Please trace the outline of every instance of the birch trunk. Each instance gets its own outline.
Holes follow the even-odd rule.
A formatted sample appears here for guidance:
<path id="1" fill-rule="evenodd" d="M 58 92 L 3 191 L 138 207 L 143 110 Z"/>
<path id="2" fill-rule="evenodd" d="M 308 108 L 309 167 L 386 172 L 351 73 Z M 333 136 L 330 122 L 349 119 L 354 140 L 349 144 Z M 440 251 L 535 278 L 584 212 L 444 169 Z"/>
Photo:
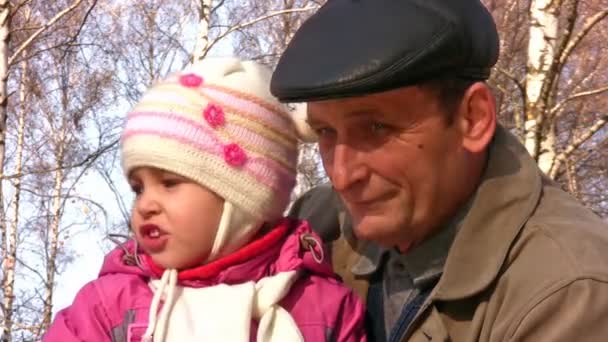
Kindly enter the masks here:
<path id="1" fill-rule="evenodd" d="M 76 75 L 69 73 L 64 77 L 67 77 L 67 85 L 61 89 L 61 103 L 62 113 L 60 113 L 59 125 L 58 129 L 53 129 L 53 123 L 55 118 L 50 114 L 48 118 L 51 129 L 56 132 L 53 136 L 51 140 L 54 144 L 54 155 L 55 161 L 54 182 L 50 218 L 50 226 L 48 229 L 47 242 L 50 246 L 47 256 L 46 269 L 46 281 L 44 291 L 43 309 L 41 325 L 41 331 L 46 331 L 51 323 L 52 313 L 55 278 L 57 267 L 57 259 L 59 244 L 59 227 L 61 222 L 62 210 L 62 191 L 64 179 L 64 161 L 68 130 L 68 124 L 71 117 L 69 109 L 70 102 L 69 97 L 71 88 L 76 84 Z M 62 72 L 61 68 L 58 68 L 57 73 L 59 79 Z M 73 61 L 69 61 L 65 63 L 70 63 Z"/>
<path id="2" fill-rule="evenodd" d="M 527 149 L 537 162 L 541 160 L 541 153 L 549 153 L 543 158 L 543 165 L 538 164 L 541 168 L 551 166 L 545 161 L 554 158 L 554 148 L 553 141 L 543 139 L 543 134 L 546 130 L 545 123 L 547 104 L 547 98 L 542 94 L 547 91 L 549 73 L 552 72 L 552 67 L 556 52 L 559 7 L 561 2 L 557 0 L 532 0 L 530 8 L 530 21 L 527 66 L 525 85 L 526 93 L 526 121 L 524 125 L 525 129 L 525 145 Z M 543 169 L 546 173 L 549 169 Z"/>
<path id="3" fill-rule="evenodd" d="M 7 267 L 4 268 L 5 277 L 3 286 L 5 317 L 5 338 L 1 341 L 8 341 L 12 340 L 11 335 L 13 323 L 12 319 L 15 282 L 15 277 L 16 263 L 18 251 L 18 230 L 20 206 L 21 184 L 21 176 L 14 179 L 14 192 L 12 202 L 12 219 L 10 224 L 8 233 L 9 237 L 9 244 L 7 247 L 8 254 L 5 260 Z M 28 62 L 24 60 L 21 64 L 22 73 L 20 82 L 19 99 L 19 109 L 17 133 L 17 145 L 15 165 L 15 174 L 21 174 L 23 167 L 24 135 L 25 129 L 25 122 L 27 113 L 26 104 L 27 93 L 26 88 L 28 68 Z"/>
<path id="4" fill-rule="evenodd" d="M 64 178 L 64 168 L 63 162 L 65 154 L 66 135 L 67 127 L 67 122 L 63 122 L 58 138 L 56 141 L 57 145 L 56 156 L 56 170 L 54 173 L 54 185 L 52 198 L 51 219 L 51 224 L 49 231 L 50 248 L 46 268 L 46 281 L 44 293 L 44 306 L 42 316 L 42 323 L 41 325 L 42 331 L 46 331 L 51 322 L 53 297 L 57 262 L 59 239 L 59 228 L 61 220 L 62 200 L 62 190 Z"/>
<path id="5" fill-rule="evenodd" d="M 208 51 L 209 47 L 209 39 L 210 19 L 212 0 L 200 0 L 201 9 L 200 10 L 200 22 L 199 20 L 197 39 L 193 53 L 193 62 L 201 61 L 206 55 Z"/>
<path id="6" fill-rule="evenodd" d="M 15 256 L 13 252 L 13 247 L 16 243 L 16 236 L 8 232 L 5 217 L 2 180 L 0 177 L 0 227 L 2 238 L 2 265 L 4 278 L 3 281 L 3 294 L 4 296 L 2 306 L 3 315 L 2 330 L 0 337 L 3 341 L 11 341 L 11 337 L 13 302 L 14 296 L 13 292 L 15 261 Z M 0 0 L 0 174 L 4 175 L 4 164 L 6 144 L 6 122 L 8 106 L 7 101 L 8 59 L 10 35 L 10 13 L 11 9 L 9 0 Z"/>

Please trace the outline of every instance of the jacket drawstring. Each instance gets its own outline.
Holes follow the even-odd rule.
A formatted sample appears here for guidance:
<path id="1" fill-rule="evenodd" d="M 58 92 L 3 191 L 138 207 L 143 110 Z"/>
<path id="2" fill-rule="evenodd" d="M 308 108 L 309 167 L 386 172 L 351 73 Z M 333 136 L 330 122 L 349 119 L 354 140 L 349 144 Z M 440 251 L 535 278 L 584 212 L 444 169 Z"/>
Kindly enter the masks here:
<path id="1" fill-rule="evenodd" d="M 177 270 L 173 269 L 166 269 L 163 274 L 160 281 L 159 287 L 155 292 L 151 305 L 149 315 L 149 323 L 145 333 L 142 338 L 142 342 L 162 342 L 164 339 L 169 316 L 171 310 L 176 298 L 177 276 Z M 167 296 L 164 302 L 160 315 L 158 315 L 158 306 L 167 286 L 168 284 Z M 158 331 L 155 331 L 158 324 Z"/>

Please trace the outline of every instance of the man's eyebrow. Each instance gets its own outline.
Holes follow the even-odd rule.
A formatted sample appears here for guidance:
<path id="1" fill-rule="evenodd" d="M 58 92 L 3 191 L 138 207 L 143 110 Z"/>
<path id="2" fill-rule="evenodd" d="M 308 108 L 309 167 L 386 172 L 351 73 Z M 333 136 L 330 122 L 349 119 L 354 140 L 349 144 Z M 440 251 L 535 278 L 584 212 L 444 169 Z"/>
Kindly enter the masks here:
<path id="1" fill-rule="evenodd" d="M 312 126 L 318 125 L 322 125 L 324 121 L 313 118 L 307 117 L 305 121 L 306 121 L 306 123 Z"/>
<path id="2" fill-rule="evenodd" d="M 343 113 L 343 117 L 347 119 L 355 119 L 371 117 L 377 117 L 379 118 L 385 116 L 378 111 L 370 109 L 359 109 L 357 110 L 351 111 L 344 114 Z M 305 121 L 310 125 L 319 124 L 323 124 L 325 120 L 310 117 L 310 114 Z"/>
<path id="3" fill-rule="evenodd" d="M 343 116 L 347 119 L 358 119 L 375 118 L 379 118 L 383 116 L 380 112 L 371 110 L 369 109 L 359 109 L 361 110 L 357 110 L 350 112 L 347 113 Z"/>

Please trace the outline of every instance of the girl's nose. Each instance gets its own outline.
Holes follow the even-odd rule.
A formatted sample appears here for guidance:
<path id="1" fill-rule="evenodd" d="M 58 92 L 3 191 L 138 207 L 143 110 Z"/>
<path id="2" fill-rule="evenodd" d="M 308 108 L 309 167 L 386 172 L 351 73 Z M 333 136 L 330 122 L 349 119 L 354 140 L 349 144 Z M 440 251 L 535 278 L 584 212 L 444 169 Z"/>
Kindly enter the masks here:
<path id="1" fill-rule="evenodd" d="M 156 196 L 152 190 L 148 190 L 146 191 L 142 191 L 137 197 L 135 201 L 135 208 L 142 217 L 147 218 L 154 215 L 159 213 L 161 208 L 160 204 Z"/>

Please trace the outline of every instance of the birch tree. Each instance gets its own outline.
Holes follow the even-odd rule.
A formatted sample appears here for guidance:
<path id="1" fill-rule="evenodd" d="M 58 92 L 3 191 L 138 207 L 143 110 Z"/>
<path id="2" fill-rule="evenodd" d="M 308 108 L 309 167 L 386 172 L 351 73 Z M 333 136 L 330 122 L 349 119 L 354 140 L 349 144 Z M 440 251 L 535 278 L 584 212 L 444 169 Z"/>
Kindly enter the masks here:
<path id="1" fill-rule="evenodd" d="M 31 194 L 37 192 L 25 178 L 37 179 L 46 172 L 56 175 L 55 180 L 64 179 L 65 169 L 75 165 L 41 163 L 37 165 L 32 164 L 33 157 L 40 155 L 40 146 L 45 146 L 45 136 L 34 132 L 40 129 L 39 120 L 30 120 L 28 114 L 37 110 L 31 106 L 35 99 L 47 99 L 54 89 L 41 90 L 47 80 L 42 74 L 50 68 L 40 67 L 47 52 L 55 50 L 57 55 L 54 65 L 64 65 L 67 47 L 78 48 L 77 38 L 95 2 L 80 1 L 51 3 L 43 4 L 25 0 L 11 8 L 10 2 L 0 4 L 4 12 L 0 25 L 4 45 L 0 50 L 1 82 L 1 107 L 0 155 L 2 169 L 12 168 L 10 172 L 2 172 L 1 190 L 9 189 L 9 193 L 0 193 L 0 201 L 2 232 L 2 337 L 2 341 L 37 339 L 49 324 L 51 316 L 54 279 L 60 259 L 61 242 L 58 238 L 62 212 L 65 202 L 65 193 L 55 192 L 51 215 L 46 214 L 41 216 L 54 218 L 46 228 L 50 228 L 50 236 L 56 236 L 49 244 L 49 258 L 39 260 L 50 260 L 47 270 L 41 270 L 28 256 L 41 250 L 31 246 L 39 239 L 31 239 L 31 218 L 22 223 L 20 218 L 32 216 L 22 213 L 23 189 L 30 195 L 25 197 L 30 214 L 34 208 Z M 37 276 L 48 285 L 41 293 L 27 280 Z M 81 112 L 66 118 L 74 124 L 78 123 Z M 57 111 L 50 110 L 42 113 L 57 116 Z M 11 93 L 8 88 L 16 85 L 16 89 Z M 57 202 L 58 198 L 62 198 L 61 209 Z M 5 205 L 10 205 L 10 211 L 4 211 Z M 72 128 L 69 132 L 73 134 L 79 131 Z M 76 88 L 78 84 L 72 83 L 70 87 Z M 37 73 L 35 80 L 29 78 Z M 59 148 L 59 158 L 63 150 Z M 85 161 L 91 156 L 84 156 Z M 42 144 L 32 149 L 38 143 Z"/>
<path id="2" fill-rule="evenodd" d="M 2 269 L 4 278 L 3 285 L 3 324 L 4 328 L 2 341 L 8 340 L 12 334 L 13 318 L 13 307 L 16 264 L 17 266 L 17 255 L 19 218 L 21 190 L 21 177 L 15 179 L 13 184 L 14 188 L 12 202 L 11 220 L 6 233 L 6 242 L 3 241 L 4 251 Z M 28 61 L 24 59 L 21 63 L 21 73 L 19 85 L 19 104 L 17 134 L 17 150 L 15 158 L 15 173 L 20 174 L 23 168 L 24 139 L 25 131 L 25 123 L 27 112 L 27 88 Z"/>
<path id="3" fill-rule="evenodd" d="M 57 13 L 47 22 L 41 23 L 41 27 L 18 44 L 16 48 L 11 49 L 11 31 L 16 28 L 12 25 L 18 10 L 22 11 L 21 15 L 25 18 L 21 23 L 30 25 L 30 9 L 27 2 L 23 2 L 16 8 L 12 8 L 10 1 L 0 1 L 0 171 L 4 170 L 6 155 L 8 104 L 8 82 L 10 69 L 19 56 L 24 59 L 26 49 L 43 33 L 63 17 L 79 6 L 82 0 L 78 0 Z M 0 229 L 2 233 L 3 298 L 2 309 L 2 330 L 1 335 L 3 341 L 10 341 L 12 337 L 13 316 L 15 292 L 15 277 L 18 255 L 17 237 L 18 217 L 21 186 L 19 178 L 15 184 L 14 196 L 12 201 L 13 209 L 13 217 L 11 223 L 7 226 L 4 205 L 4 198 L 3 185 L 0 180 Z M 24 119 L 25 111 L 23 104 L 25 100 L 24 85 L 27 69 L 27 62 L 24 62 L 19 90 L 21 104 L 19 117 L 16 164 L 15 168 L 17 172 L 21 172 L 23 152 Z"/>
<path id="4" fill-rule="evenodd" d="M 197 39 L 192 54 L 192 58 L 193 62 L 199 61 L 203 59 L 207 53 L 210 48 L 209 43 L 209 35 L 211 22 L 211 18 L 212 0 L 199 0 L 199 19 L 197 31 Z M 214 8 L 214 12 L 218 12 L 217 11 L 221 6 L 220 4 L 218 7 Z"/>
<path id="5" fill-rule="evenodd" d="M 495 17 L 501 38 L 501 56 L 490 81 L 496 90 L 502 122 L 517 134 L 539 166 L 548 176 L 561 182 L 564 188 L 572 193 L 597 212 L 607 205 L 606 199 L 598 201 L 599 196 L 588 196 L 589 192 L 604 192 L 608 190 L 608 179 L 606 173 L 596 166 L 591 167 L 588 161 L 600 159 L 601 146 L 605 146 L 607 114 L 605 105 L 608 100 L 608 76 L 603 72 L 608 65 L 604 41 L 608 26 L 608 8 L 606 2 L 601 0 L 514 0 L 500 1 L 484 1 Z"/>

